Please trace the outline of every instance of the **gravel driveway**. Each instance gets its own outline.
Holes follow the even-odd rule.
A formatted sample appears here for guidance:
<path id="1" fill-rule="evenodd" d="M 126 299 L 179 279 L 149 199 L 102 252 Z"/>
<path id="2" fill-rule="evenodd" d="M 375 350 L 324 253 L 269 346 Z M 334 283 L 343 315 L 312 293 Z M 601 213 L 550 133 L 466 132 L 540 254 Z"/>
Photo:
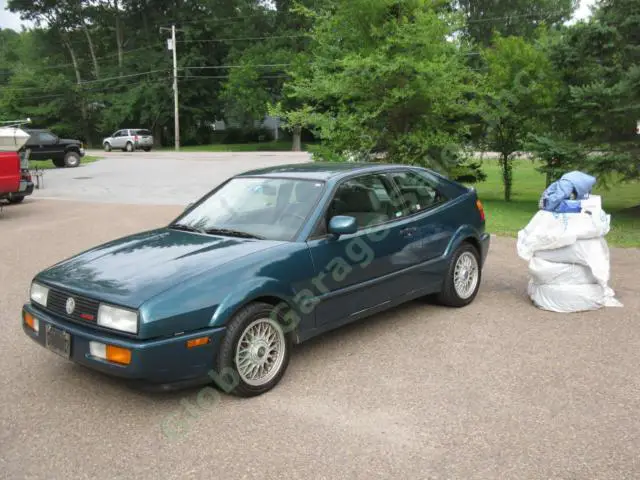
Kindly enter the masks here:
<path id="1" fill-rule="evenodd" d="M 20 311 L 34 273 L 78 251 L 119 236 L 163 224 L 179 213 L 180 207 L 98 204 L 37 199 L 41 194 L 54 192 L 57 175 L 95 176 L 128 160 L 131 171 L 142 172 L 141 159 L 110 159 L 103 163 L 50 175 L 51 185 L 23 204 L 7 207 L 0 217 L 0 320 L 5 329 L 0 341 L 0 478 L 13 479 L 332 479 L 589 479 L 640 479 L 638 452 L 640 441 L 640 352 L 639 293 L 640 250 L 612 250 L 613 287 L 625 308 L 570 315 L 547 314 L 530 305 L 525 295 L 526 267 L 516 256 L 514 240 L 494 238 L 479 296 L 471 306 L 456 311 L 418 301 L 327 334 L 295 349 L 287 375 L 276 389 L 261 397 L 243 400 L 226 396 L 198 407 L 196 389 L 166 394 L 145 394 L 66 361 L 34 344 L 20 329 Z M 207 182 L 199 176 L 231 165 L 222 161 L 205 163 L 192 177 L 200 184 L 190 192 L 177 188 L 182 203 L 198 195 Z M 132 179 L 130 186 L 119 186 L 118 199 L 145 200 L 149 197 L 134 190 L 151 191 Z M 146 170 L 150 178 L 178 171 L 179 160 L 157 161 Z M 184 437 L 171 441 L 161 427 L 170 418 L 182 420 Z"/>

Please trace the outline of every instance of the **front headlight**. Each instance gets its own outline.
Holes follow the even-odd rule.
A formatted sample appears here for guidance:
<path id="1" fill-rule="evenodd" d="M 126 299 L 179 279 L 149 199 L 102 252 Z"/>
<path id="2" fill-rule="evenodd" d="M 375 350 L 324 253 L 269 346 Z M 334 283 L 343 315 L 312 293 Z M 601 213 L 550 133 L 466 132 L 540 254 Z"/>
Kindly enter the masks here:
<path id="1" fill-rule="evenodd" d="M 138 316 L 137 312 L 125 309 L 113 307 L 108 305 L 100 304 L 97 317 L 97 324 L 105 327 L 130 333 L 137 334 L 138 328 Z"/>
<path id="2" fill-rule="evenodd" d="M 30 297 L 31 301 L 39 304 L 46 307 L 49 290 L 48 288 L 41 285 L 37 283 L 33 282 L 30 289 Z"/>

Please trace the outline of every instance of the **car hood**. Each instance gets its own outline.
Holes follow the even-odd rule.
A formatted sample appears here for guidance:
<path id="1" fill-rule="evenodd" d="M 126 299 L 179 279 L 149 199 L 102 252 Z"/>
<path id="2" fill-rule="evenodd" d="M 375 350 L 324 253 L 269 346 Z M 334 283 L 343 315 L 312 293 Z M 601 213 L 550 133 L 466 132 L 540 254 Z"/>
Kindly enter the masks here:
<path id="1" fill-rule="evenodd" d="M 37 275 L 36 280 L 61 289 L 109 303 L 135 308 L 154 296 L 179 284 L 187 279 L 257 252 L 279 245 L 283 242 L 206 235 L 163 228 L 128 236 L 99 246 L 70 258 L 51 267 Z"/>

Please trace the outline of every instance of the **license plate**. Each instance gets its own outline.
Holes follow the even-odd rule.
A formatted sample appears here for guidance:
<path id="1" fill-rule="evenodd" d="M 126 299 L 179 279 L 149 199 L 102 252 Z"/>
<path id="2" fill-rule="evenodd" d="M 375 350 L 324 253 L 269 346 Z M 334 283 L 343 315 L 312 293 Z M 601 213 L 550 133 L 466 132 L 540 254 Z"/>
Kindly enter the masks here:
<path id="1" fill-rule="evenodd" d="M 46 346 L 53 352 L 66 358 L 70 357 L 71 338 L 70 334 L 51 325 L 46 325 Z"/>

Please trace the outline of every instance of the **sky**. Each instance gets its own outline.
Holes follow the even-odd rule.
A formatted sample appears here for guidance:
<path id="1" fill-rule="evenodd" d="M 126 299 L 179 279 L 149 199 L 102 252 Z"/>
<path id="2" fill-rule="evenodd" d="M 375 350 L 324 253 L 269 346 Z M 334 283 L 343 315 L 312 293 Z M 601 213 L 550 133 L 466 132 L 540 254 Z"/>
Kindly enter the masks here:
<path id="1" fill-rule="evenodd" d="M 22 22 L 17 14 L 14 14 L 6 10 L 7 0 L 0 0 L 0 28 L 9 28 L 17 31 L 21 31 L 21 24 L 28 26 L 32 26 L 27 22 Z M 589 7 L 593 5 L 596 0 L 580 0 L 580 5 L 574 17 L 574 21 L 588 17 L 590 13 Z"/>

